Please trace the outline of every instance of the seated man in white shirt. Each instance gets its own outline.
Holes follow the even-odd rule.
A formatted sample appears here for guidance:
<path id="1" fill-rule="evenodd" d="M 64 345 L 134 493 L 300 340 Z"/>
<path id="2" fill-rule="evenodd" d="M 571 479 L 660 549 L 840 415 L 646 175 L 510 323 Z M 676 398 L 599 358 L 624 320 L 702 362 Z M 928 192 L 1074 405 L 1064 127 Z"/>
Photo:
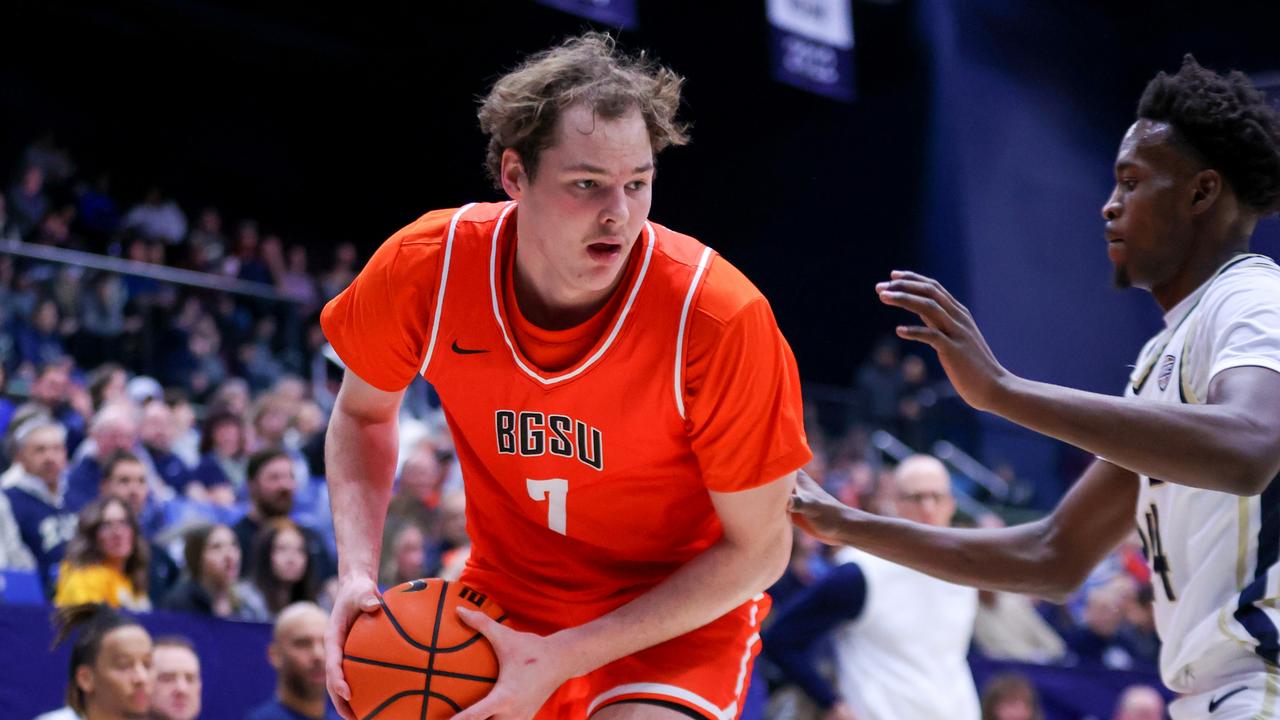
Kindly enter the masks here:
<path id="1" fill-rule="evenodd" d="M 763 637 L 763 651 L 826 712 L 826 720 L 897 720 L 978 720 L 981 711 L 966 658 L 977 608 L 977 591 L 948 583 L 851 548 L 844 548 L 836 555 L 837 567 L 783 608 Z M 947 470 L 936 458 L 918 454 L 903 461 L 893 474 L 892 486 L 880 495 L 892 501 L 886 511 L 919 523 L 941 527 L 950 526 L 956 507 Z M 814 667 L 815 643 L 834 632 L 836 680 L 834 688 Z"/>

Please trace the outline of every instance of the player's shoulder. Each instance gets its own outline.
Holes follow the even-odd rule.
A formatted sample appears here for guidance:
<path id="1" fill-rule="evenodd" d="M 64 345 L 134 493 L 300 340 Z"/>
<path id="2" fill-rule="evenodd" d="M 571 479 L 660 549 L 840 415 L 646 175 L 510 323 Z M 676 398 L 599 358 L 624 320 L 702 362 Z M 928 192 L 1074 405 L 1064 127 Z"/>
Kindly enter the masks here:
<path id="1" fill-rule="evenodd" d="M 764 303 L 764 296 L 756 286 L 735 266 L 725 258 L 709 248 L 697 239 L 653 223 L 659 234 L 658 251 L 666 262 L 696 270 L 699 265 L 704 266 L 693 311 L 702 316 L 725 324 L 746 308 L 757 302 Z"/>
<path id="2" fill-rule="evenodd" d="M 1253 305 L 1271 306 L 1280 303 L 1280 267 L 1272 258 L 1261 255 L 1246 255 L 1229 263 L 1207 289 L 1201 304 L 1206 310 L 1221 311 L 1242 310 Z"/>

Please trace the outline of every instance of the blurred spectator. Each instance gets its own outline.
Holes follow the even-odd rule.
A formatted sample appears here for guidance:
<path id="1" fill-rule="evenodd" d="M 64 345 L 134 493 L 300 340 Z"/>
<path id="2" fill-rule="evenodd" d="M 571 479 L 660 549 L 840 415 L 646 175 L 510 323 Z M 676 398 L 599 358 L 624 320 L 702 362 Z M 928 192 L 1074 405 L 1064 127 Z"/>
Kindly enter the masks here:
<path id="1" fill-rule="evenodd" d="M 898 344 L 894 339 L 886 338 L 877 342 L 870 357 L 858 368 L 855 378 L 855 389 L 860 418 L 877 429 L 895 430 L 899 398 L 902 384 L 899 366 Z"/>
<path id="2" fill-rule="evenodd" d="M 190 262 L 191 269 L 199 271 L 214 272 L 226 255 L 226 239 L 222 231 L 222 216 L 215 207 L 206 207 L 201 211 L 197 224 L 188 237 L 191 255 Z"/>
<path id="3" fill-rule="evenodd" d="M 981 591 L 974 631 L 974 645 L 983 656 L 995 659 L 1037 663 L 1050 663 L 1060 661 L 1066 653 L 1065 641 L 1037 610 L 1034 601 L 1028 596 L 1002 592 Z"/>
<path id="4" fill-rule="evenodd" d="M 901 366 L 901 382 L 897 407 L 897 431 L 899 439 L 912 448 L 922 449 L 931 444 L 934 435 L 933 420 L 933 411 L 938 399 L 928 375 L 927 367 L 923 359 L 915 355 L 908 355 L 903 358 Z"/>
<path id="5" fill-rule="evenodd" d="M 23 541 L 7 495 L 0 492 L 0 570 L 35 570 L 36 566 L 35 559 Z"/>
<path id="6" fill-rule="evenodd" d="M 152 697 L 152 720 L 194 720 L 199 717 L 202 705 L 202 678 L 199 658 L 191 641 L 181 636 L 169 635 L 156 638 L 154 645 L 153 660 L 154 687 Z"/>
<path id="7" fill-rule="evenodd" d="M 357 271 L 356 264 L 357 255 L 355 245 L 349 242 L 342 242 L 334 249 L 333 266 L 321 277 L 320 284 L 322 299 L 326 301 L 334 297 L 349 285 L 354 280 Z"/>
<path id="8" fill-rule="evenodd" d="M 228 507 L 235 503 L 236 497 L 246 495 L 247 467 L 247 440 L 245 426 L 239 416 L 227 411 L 219 411 L 207 416 L 200 438 L 200 460 L 193 473 L 194 477 L 205 488 L 210 502 Z"/>
<path id="9" fill-rule="evenodd" d="M 57 303 L 51 298 L 46 297 L 39 300 L 30 318 L 16 317 L 11 321 L 10 328 L 16 352 L 16 364 L 20 372 L 43 365 L 56 364 L 64 358 L 66 353 L 62 335 L 60 331 L 61 318 Z"/>
<path id="10" fill-rule="evenodd" d="M 273 698 L 251 711 L 245 720 L 338 720 L 339 716 L 330 703 L 325 684 L 324 649 L 324 634 L 328 615 L 315 603 L 303 602 L 288 606 L 280 614 L 274 627 L 272 640 L 268 648 L 268 660 L 277 673 L 276 691 Z"/>
<path id="11" fill-rule="evenodd" d="M 257 599 L 257 593 L 251 589 L 247 590 L 239 580 L 241 564 L 241 552 L 234 533 L 225 525 L 215 524 L 195 527 L 185 535 L 184 552 L 187 576 L 172 589 L 162 604 L 165 609 L 183 611 L 241 621 L 267 621 L 270 617 L 269 611 Z"/>
<path id="12" fill-rule="evenodd" d="M 159 240 L 170 245 L 176 245 L 186 237 L 188 223 L 185 215 L 175 201 L 165 198 L 159 187 L 152 187 L 148 189 L 142 203 L 136 205 L 127 212 L 122 223 L 124 230 L 138 233 L 141 237 L 153 240 Z"/>
<path id="13" fill-rule="evenodd" d="M 124 368 L 117 363 L 109 362 L 98 366 L 87 376 L 86 384 L 95 414 L 108 404 L 121 402 L 129 400 L 126 393 L 128 375 Z"/>
<path id="14" fill-rule="evenodd" d="M 123 719 L 146 717 L 149 711 L 153 685 L 152 662 L 153 645 L 150 635 L 136 619 L 107 606 L 90 604 L 67 607 L 58 612 L 56 620 L 58 628 L 55 644 L 60 644 L 71 637 L 70 672 L 67 688 L 67 706 L 73 714 L 69 717 Z M 68 717 L 51 713 L 40 717 Z"/>
<path id="15" fill-rule="evenodd" d="M 297 486 L 292 459 L 282 450 L 267 449 L 256 453 L 248 460 L 248 485 L 250 504 L 247 514 L 233 526 L 241 548 L 252 548 L 254 539 L 267 522 L 276 518 L 287 518 L 292 510 Z M 320 536 L 313 529 L 300 525 L 299 529 L 304 536 L 311 567 L 315 569 L 317 578 L 324 579 L 329 577 L 333 571 L 328 553 Z M 243 574 L 248 574 L 245 567 Z"/>
<path id="16" fill-rule="evenodd" d="M 80 388 L 71 384 L 70 377 L 70 369 L 72 365 L 69 361 L 59 361 L 39 367 L 30 388 L 30 399 L 64 427 L 67 433 L 66 446 L 69 452 L 74 452 L 85 437 L 86 429 L 86 413 L 92 412 L 87 394 Z"/>
<path id="17" fill-rule="evenodd" d="M 306 540 L 298 526 L 287 518 L 276 518 L 267 522 L 254 540 L 249 566 L 251 585 L 260 593 L 266 607 L 273 617 L 290 604 L 303 601 L 316 601 L 317 581 L 306 548 Z"/>
<path id="18" fill-rule="evenodd" d="M 83 345 L 93 344 L 81 350 L 89 352 L 86 360 L 91 363 L 121 358 L 122 350 L 116 346 L 127 332 L 136 332 L 140 327 L 138 319 L 126 313 L 128 301 L 126 285 L 119 275 L 112 273 L 101 273 L 90 282 L 88 291 L 82 299 L 80 321 L 83 332 Z"/>
<path id="19" fill-rule="evenodd" d="M 1127 575 L 1117 575 L 1108 583 L 1095 587 L 1088 591 L 1080 625 L 1063 635 L 1067 645 L 1081 665 L 1120 670 L 1139 669 L 1153 671 L 1155 666 L 1139 666 L 1139 661 L 1129 647 L 1121 631 L 1124 625 L 1127 606 L 1137 598 L 1137 584 Z"/>
<path id="20" fill-rule="evenodd" d="M 66 606 L 87 603 L 103 603 L 113 607 L 123 607 L 135 610 L 149 610 L 151 606 L 147 593 L 147 576 L 150 552 L 132 512 L 125 502 L 118 497 L 108 495 L 92 502 L 81 511 L 77 533 L 70 542 L 58 578 L 54 601 L 55 606 Z"/>
<path id="21" fill-rule="evenodd" d="M 168 388 L 165 393 L 165 402 L 170 408 L 174 422 L 174 439 L 172 445 L 173 451 L 190 470 L 199 462 L 199 448 L 200 436 L 196 426 L 196 412 L 185 392 L 179 388 Z"/>
<path id="22" fill-rule="evenodd" d="M 470 542 L 466 531 L 465 494 L 461 488 L 446 492 L 441 502 L 441 537 L 439 544 L 441 563 L 439 577 L 449 580 L 455 580 L 459 578 L 470 553 Z"/>
<path id="23" fill-rule="evenodd" d="M 10 190 L 8 197 L 8 210 L 11 220 L 19 232 L 24 238 L 35 229 L 39 222 L 44 218 L 49 206 L 48 199 L 44 191 L 45 173 L 39 166 L 29 165 L 22 171 L 19 181 Z"/>
<path id="24" fill-rule="evenodd" d="M 131 451 L 137 442 L 138 434 L 134 406 L 127 401 L 105 405 L 94 415 L 89 427 L 89 438 L 67 476 L 66 506 L 72 511 L 79 511 L 98 494 L 103 475 L 102 461 L 121 451 Z"/>
<path id="25" fill-rule="evenodd" d="M 47 416 L 35 415 L 19 423 L 12 436 L 17 451 L 15 464 L 20 470 L 5 490 L 23 542 L 35 559 L 42 583 L 51 590 L 54 570 L 64 556 L 66 543 L 76 534 L 77 516 L 64 507 L 65 482 L 63 475 L 66 465 L 65 428 Z"/>
<path id="26" fill-rule="evenodd" d="M 1043 720 L 1044 714 L 1035 688 L 1025 676 L 1012 672 L 995 675 L 987 683 L 982 693 L 982 720 Z"/>
<path id="27" fill-rule="evenodd" d="M 1118 702 L 1112 720 L 1162 720 L 1165 716 L 1165 702 L 1163 697 L 1155 688 L 1144 685 L 1134 685 L 1125 689 Z"/>
<path id="28" fill-rule="evenodd" d="M 319 302 L 319 293 L 315 281 L 308 271 L 306 247 L 300 244 L 294 244 L 289 247 L 284 271 L 279 281 L 280 292 L 299 302 L 298 312 L 305 317 L 317 309 Z"/>
<path id="29" fill-rule="evenodd" d="M 977 599 L 973 589 L 947 583 L 852 548 L 843 548 L 836 554 L 837 567 L 782 608 L 763 638 L 763 651 L 833 719 L 896 720 L 900 718 L 950 720 L 979 718 L 980 707 L 966 658 L 972 635 Z M 949 526 L 956 510 L 947 469 L 932 456 L 918 455 L 905 459 L 894 472 L 892 498 L 897 515 L 907 520 L 939 527 Z M 821 640 L 833 632 L 837 688 L 832 688 L 815 667 L 815 652 Z"/>
<path id="30" fill-rule="evenodd" d="M 120 210 L 110 194 L 110 177 L 108 173 L 101 173 L 91 183 L 80 183 L 76 188 L 76 206 L 79 228 L 93 239 L 99 248 L 104 247 L 118 229 L 121 223 Z"/>
<path id="31" fill-rule="evenodd" d="M 161 398 L 147 402 L 143 407 L 142 418 L 139 428 L 139 436 L 146 458 L 159 477 L 179 495 L 201 497 L 204 489 L 193 477 L 191 471 L 173 450 L 175 435 L 178 429 L 171 408 Z"/>
<path id="32" fill-rule="evenodd" d="M 430 576 L 434 574 L 426 566 L 426 540 L 421 530 L 414 524 L 409 522 L 395 523 L 388 519 L 383 545 L 384 549 L 378 580 L 380 588 L 386 589 L 412 580 Z"/>
<path id="33" fill-rule="evenodd" d="M 243 280 L 265 284 L 273 284 L 273 279 L 270 270 L 261 258 L 259 228 L 255 221 L 247 219 L 238 224 L 235 255 L 228 257 L 224 264 L 224 273 Z"/>
<path id="34" fill-rule="evenodd" d="M 164 517 L 154 504 L 149 503 L 150 488 L 144 463 L 134 454 L 125 450 L 118 450 L 104 461 L 99 489 L 100 497 L 115 497 L 123 500 L 138 521 L 144 540 L 153 544 L 163 527 Z M 153 605 L 158 605 L 179 578 L 179 567 L 162 546 L 153 545 L 150 549 L 147 573 L 147 590 Z"/>
<path id="35" fill-rule="evenodd" d="M 440 503 L 445 474 L 442 465 L 434 452 L 424 449 L 412 452 L 405 460 L 401 467 L 397 485 L 390 501 L 387 515 L 389 524 L 413 524 L 422 532 L 425 539 L 434 544 L 440 537 L 439 523 Z"/>
<path id="36" fill-rule="evenodd" d="M 210 400 L 208 410 L 209 414 L 228 413 L 241 418 L 247 417 L 250 405 L 250 393 L 248 384 L 243 378 L 232 377 L 220 384 Z"/>

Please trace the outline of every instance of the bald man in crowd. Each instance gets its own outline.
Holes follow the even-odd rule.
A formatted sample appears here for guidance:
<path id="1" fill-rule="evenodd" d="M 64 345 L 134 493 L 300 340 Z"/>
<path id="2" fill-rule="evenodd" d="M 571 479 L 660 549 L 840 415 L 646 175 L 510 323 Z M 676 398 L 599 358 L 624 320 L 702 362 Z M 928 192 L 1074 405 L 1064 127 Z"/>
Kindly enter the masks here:
<path id="1" fill-rule="evenodd" d="M 324 633 L 328 618 L 328 614 L 313 602 L 299 602 L 288 606 L 281 611 L 274 626 L 272 640 L 268 648 L 268 660 L 277 673 L 276 693 L 272 699 L 254 709 L 247 715 L 246 720 L 341 720 L 329 701 L 325 683 L 324 648 Z"/>
<path id="2" fill-rule="evenodd" d="M 1145 685 L 1134 685 L 1128 687 L 1123 693 L 1117 705 L 1114 715 L 1114 720 L 1162 720 L 1165 716 L 1165 699 L 1155 688 Z"/>
<path id="3" fill-rule="evenodd" d="M 978 720 L 981 710 L 966 659 L 977 609 L 977 591 L 941 581 L 848 547 L 838 551 L 832 571 L 781 609 L 763 638 L 763 651 L 824 710 L 826 720 Z M 929 455 L 915 455 L 904 460 L 877 495 L 885 500 L 879 512 L 938 527 L 949 526 L 957 509 L 948 472 L 941 462 Z M 837 669 L 834 688 L 815 667 L 817 641 L 832 635 Z"/>

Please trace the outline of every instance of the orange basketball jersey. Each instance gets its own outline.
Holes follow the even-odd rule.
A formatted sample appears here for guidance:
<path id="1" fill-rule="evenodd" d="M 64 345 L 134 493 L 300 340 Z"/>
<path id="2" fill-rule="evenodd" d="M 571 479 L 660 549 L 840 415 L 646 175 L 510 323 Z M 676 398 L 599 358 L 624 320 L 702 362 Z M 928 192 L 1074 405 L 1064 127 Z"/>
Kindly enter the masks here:
<path id="1" fill-rule="evenodd" d="M 547 632 L 589 621 L 645 592 L 720 538 L 722 530 L 707 492 L 748 489 L 781 477 L 807 462 L 798 378 L 792 356 L 762 296 L 738 271 L 694 239 L 648 222 L 634 246 L 623 281 L 599 320 L 599 337 L 573 362 L 555 371 L 544 370 L 525 353 L 516 330 L 526 325 L 506 286 L 514 256 L 516 203 L 470 205 L 448 215 L 432 213 L 388 241 L 349 289 L 329 304 L 322 319 L 327 336 L 351 370 L 376 386 L 392 389 L 406 381 L 387 369 L 401 366 L 416 344 L 421 346 L 419 370 L 438 391 L 454 440 L 466 488 L 468 529 L 474 545 L 463 581 L 492 595 L 524 629 Z"/>

